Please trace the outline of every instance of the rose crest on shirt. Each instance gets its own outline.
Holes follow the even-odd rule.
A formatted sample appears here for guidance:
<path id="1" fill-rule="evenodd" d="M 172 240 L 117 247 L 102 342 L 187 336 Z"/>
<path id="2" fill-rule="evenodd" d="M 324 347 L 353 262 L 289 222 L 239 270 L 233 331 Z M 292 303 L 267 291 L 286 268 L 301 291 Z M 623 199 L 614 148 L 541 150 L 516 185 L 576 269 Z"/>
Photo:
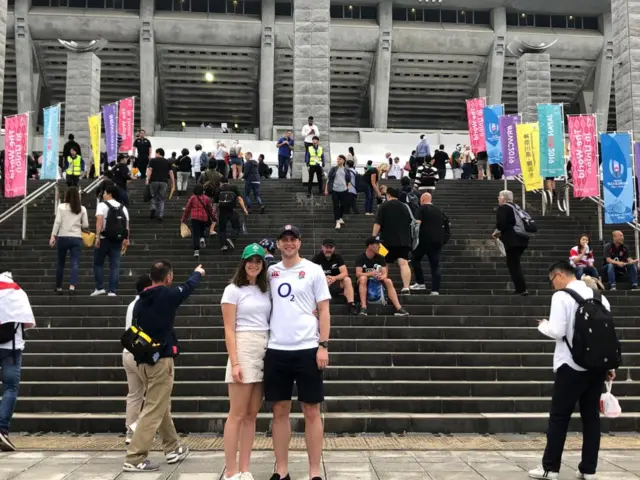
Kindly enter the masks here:
<path id="1" fill-rule="evenodd" d="M 304 271 L 300 271 L 298 275 L 298 279 L 304 279 L 305 277 L 305 273 Z"/>

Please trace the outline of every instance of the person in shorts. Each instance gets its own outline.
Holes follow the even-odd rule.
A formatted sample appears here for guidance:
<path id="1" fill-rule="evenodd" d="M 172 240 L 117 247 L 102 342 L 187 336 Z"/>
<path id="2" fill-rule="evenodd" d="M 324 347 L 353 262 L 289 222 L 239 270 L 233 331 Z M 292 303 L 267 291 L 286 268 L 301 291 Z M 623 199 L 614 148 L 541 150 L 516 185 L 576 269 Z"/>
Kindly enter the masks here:
<path id="1" fill-rule="evenodd" d="M 322 268 L 314 263 L 300 257 L 301 237 L 299 229 L 292 225 L 286 225 L 280 230 L 277 245 L 282 255 L 282 261 L 270 267 L 268 273 L 272 302 L 269 339 L 264 364 L 265 401 L 273 403 L 273 423 L 272 430 L 276 467 L 271 480 L 290 480 L 288 465 L 288 451 L 291 435 L 290 422 L 291 400 L 294 382 L 297 386 L 298 400 L 302 405 L 305 423 L 305 435 L 309 464 L 309 480 L 322 480 L 322 469 L 321 462 L 323 442 L 323 428 L 320 405 L 324 401 L 323 372 L 329 361 L 328 349 L 329 345 L 330 317 L 329 305 L 331 294 Z"/>
<path id="2" fill-rule="evenodd" d="M 262 403 L 264 358 L 269 332 L 269 317 L 271 309 L 271 301 L 268 291 L 267 268 L 264 258 L 266 253 L 261 246 L 254 243 L 244 248 L 241 261 L 231 282 L 225 289 L 221 301 L 226 347 L 229 354 L 225 380 L 229 387 L 230 409 L 224 431 L 224 445 L 226 465 L 224 479 L 242 480 L 249 471 L 249 465 L 255 433 L 255 426 L 257 415 Z M 235 462 L 239 446 L 239 463 Z"/>
<path id="3" fill-rule="evenodd" d="M 339 296 L 344 296 L 349 306 L 350 313 L 354 315 L 358 315 L 358 310 L 354 302 L 354 290 L 352 280 L 349 276 L 347 267 L 342 256 L 336 252 L 336 244 L 334 240 L 328 238 L 323 240 L 322 245 L 322 250 L 312 258 L 312 262 L 322 266 L 332 298 Z"/>

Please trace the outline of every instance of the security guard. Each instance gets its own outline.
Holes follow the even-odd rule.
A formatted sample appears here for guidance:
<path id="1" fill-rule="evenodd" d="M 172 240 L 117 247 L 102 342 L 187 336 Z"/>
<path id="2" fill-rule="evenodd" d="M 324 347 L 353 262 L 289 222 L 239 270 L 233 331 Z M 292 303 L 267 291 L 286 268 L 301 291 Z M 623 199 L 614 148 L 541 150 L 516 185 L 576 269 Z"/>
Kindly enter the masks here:
<path id="1" fill-rule="evenodd" d="M 74 148 L 70 148 L 70 155 L 66 159 L 66 180 L 68 186 L 78 186 L 79 181 L 80 177 L 84 171 L 85 167 L 84 162 L 81 156 L 77 154 L 76 150 Z"/>
<path id="2" fill-rule="evenodd" d="M 319 138 L 315 135 L 312 140 L 313 143 L 307 149 L 305 162 L 308 168 L 309 177 L 308 182 L 308 193 L 307 197 L 311 197 L 312 184 L 314 173 L 316 174 L 318 182 L 319 194 L 323 195 L 323 168 L 325 164 L 323 149 L 319 144 Z"/>

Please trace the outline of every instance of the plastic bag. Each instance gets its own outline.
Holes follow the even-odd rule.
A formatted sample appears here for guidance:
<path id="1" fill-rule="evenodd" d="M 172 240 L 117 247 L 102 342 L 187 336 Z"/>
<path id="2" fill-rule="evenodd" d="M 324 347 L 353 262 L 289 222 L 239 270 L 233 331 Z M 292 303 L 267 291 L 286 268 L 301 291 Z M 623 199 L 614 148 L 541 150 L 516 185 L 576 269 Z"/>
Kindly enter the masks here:
<path id="1" fill-rule="evenodd" d="M 187 225 L 183 223 L 181 223 L 180 226 L 180 234 L 182 238 L 189 238 L 191 235 L 191 231 Z"/>
<path id="2" fill-rule="evenodd" d="M 601 395 L 600 404 L 600 410 L 603 415 L 608 418 L 616 418 L 620 416 L 622 412 L 620 405 L 618 401 L 611 392 L 612 382 L 605 382 L 607 392 Z"/>

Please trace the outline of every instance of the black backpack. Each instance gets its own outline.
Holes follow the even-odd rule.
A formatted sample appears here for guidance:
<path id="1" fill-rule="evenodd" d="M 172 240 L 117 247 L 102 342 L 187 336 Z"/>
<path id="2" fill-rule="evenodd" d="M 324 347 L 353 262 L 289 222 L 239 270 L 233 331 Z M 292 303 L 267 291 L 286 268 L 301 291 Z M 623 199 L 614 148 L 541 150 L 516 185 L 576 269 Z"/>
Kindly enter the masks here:
<path id="1" fill-rule="evenodd" d="M 122 204 L 117 207 L 112 206 L 109 202 L 104 202 L 108 208 L 108 212 L 106 218 L 106 226 L 102 234 L 107 239 L 111 241 L 118 242 L 123 241 L 126 237 L 127 225 L 127 221 Z"/>
<path id="2" fill-rule="evenodd" d="M 236 207 L 237 196 L 231 189 L 221 187 L 219 192 L 218 205 L 223 208 L 232 209 Z"/>
<path id="3" fill-rule="evenodd" d="M 579 306 L 575 316 L 574 333 L 571 346 L 565 336 L 563 340 L 570 349 L 573 359 L 577 365 L 587 370 L 602 371 L 615 369 L 622 365 L 621 346 L 616 333 L 612 313 L 606 309 L 601 300 L 602 296 L 599 291 L 594 291 L 593 298 L 585 299 L 571 289 L 562 289 L 561 291 L 566 292 L 577 302 Z"/>
<path id="4" fill-rule="evenodd" d="M 17 332 L 21 327 L 23 336 L 24 338 L 24 324 L 19 323 L 9 322 L 0 325 L 0 344 L 12 342 L 12 348 L 15 353 L 15 337 Z"/>
<path id="5" fill-rule="evenodd" d="M 408 192 L 406 192 L 405 198 L 405 202 L 410 208 L 414 216 L 415 216 L 420 208 L 420 201 L 416 193 L 412 190 Z"/>

